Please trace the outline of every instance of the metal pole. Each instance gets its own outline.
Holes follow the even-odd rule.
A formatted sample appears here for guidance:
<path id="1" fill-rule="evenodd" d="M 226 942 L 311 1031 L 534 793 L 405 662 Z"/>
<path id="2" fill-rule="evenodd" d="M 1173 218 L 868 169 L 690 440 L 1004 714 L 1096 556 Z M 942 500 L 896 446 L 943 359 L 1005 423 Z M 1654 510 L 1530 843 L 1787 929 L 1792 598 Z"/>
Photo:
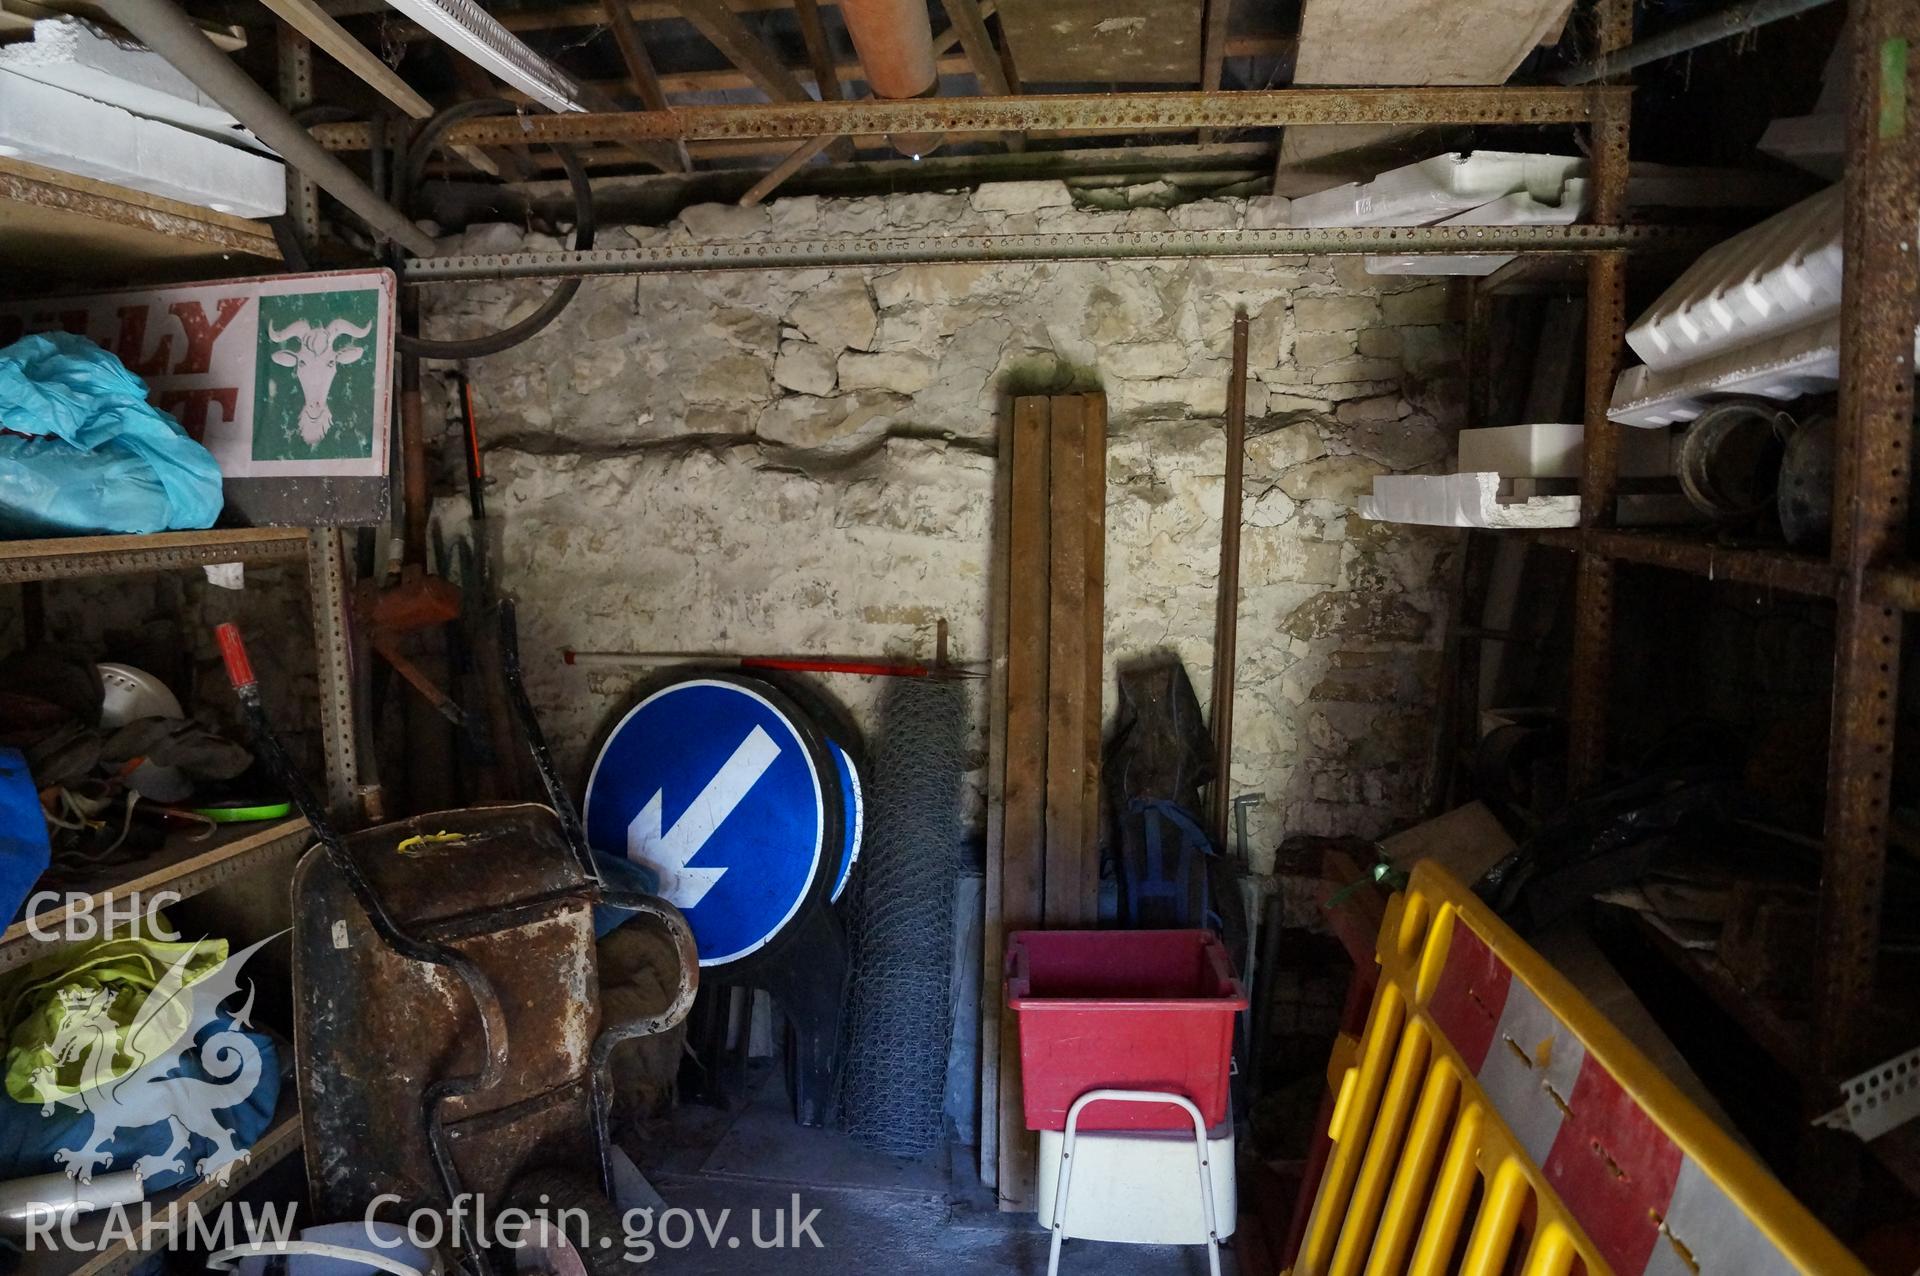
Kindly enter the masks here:
<path id="1" fill-rule="evenodd" d="M 1213 784 L 1211 831 L 1217 843 L 1225 847 L 1231 806 L 1231 746 L 1237 639 L 1243 470 L 1246 416 L 1246 381 L 1248 374 L 1249 321 L 1244 309 L 1236 313 L 1233 326 L 1232 369 L 1227 398 L 1226 449 L 1212 697 L 1211 726 L 1216 748 L 1216 776 Z"/>
<path id="2" fill-rule="evenodd" d="M 1634 68 L 1681 54 L 1820 7 L 1833 0 L 1758 0 L 1754 3 L 1732 5 L 1711 15 L 1556 73 L 1551 77 L 1562 85 L 1580 85 L 1618 75 Z"/>
<path id="3" fill-rule="evenodd" d="M 395 208 L 378 197 L 356 174 L 323 148 L 276 101 L 215 46 L 172 0 L 102 0 L 102 7 L 111 18 L 167 60 L 265 142 L 298 171 L 307 175 L 366 221 L 377 232 L 423 257 L 436 252 L 435 242 Z"/>

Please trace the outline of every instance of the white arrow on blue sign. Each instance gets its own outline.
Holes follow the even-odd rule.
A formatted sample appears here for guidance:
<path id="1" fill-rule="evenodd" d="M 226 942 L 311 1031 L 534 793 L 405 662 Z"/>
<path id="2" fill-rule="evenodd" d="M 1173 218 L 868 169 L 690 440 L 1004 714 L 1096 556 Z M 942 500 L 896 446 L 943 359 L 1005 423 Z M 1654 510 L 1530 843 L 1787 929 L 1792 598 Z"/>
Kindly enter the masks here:
<path id="1" fill-rule="evenodd" d="M 706 677 L 673 682 L 648 696 L 624 717 L 606 740 L 588 783 L 583 811 L 589 842 L 596 850 L 644 864 L 660 876 L 660 894 L 684 913 L 694 935 L 702 967 L 722 965 L 750 956 L 776 939 L 811 899 L 824 900 L 826 863 L 838 870 L 842 853 L 841 777 L 813 727 L 769 687 L 744 679 Z"/>

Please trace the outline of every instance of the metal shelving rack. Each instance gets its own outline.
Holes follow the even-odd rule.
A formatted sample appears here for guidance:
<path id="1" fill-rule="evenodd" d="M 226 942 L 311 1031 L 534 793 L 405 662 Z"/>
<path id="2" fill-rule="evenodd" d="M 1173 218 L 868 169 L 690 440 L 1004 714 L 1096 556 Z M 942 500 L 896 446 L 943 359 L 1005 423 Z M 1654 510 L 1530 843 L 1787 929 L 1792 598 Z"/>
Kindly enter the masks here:
<path id="1" fill-rule="evenodd" d="M 328 529 L 238 529 L 128 536 L 107 536 L 0 542 L 0 583 L 22 584 L 192 568 L 217 563 L 305 563 L 322 703 L 326 776 L 331 804 L 342 813 L 349 811 L 356 780 L 347 634 L 346 581 L 338 532 Z M 203 1179 L 130 1208 L 131 1231 L 105 1236 L 101 1214 L 84 1218 L 75 1230 L 95 1244 L 85 1250 L 39 1249 L 26 1254 L 21 1269 L 32 1276 L 114 1276 L 133 1271 L 170 1233 L 191 1227 L 190 1211 L 208 1212 L 302 1147 L 302 1125 L 290 1085 L 272 1122 L 225 1181 Z M 272 872 L 290 880 L 293 863 L 311 841 L 306 820 L 293 818 L 266 825 L 227 829 L 204 841 L 172 838 L 160 851 L 124 869 L 126 876 L 97 885 L 86 904 L 97 913 L 131 893 L 169 891 L 186 898 L 244 874 Z M 0 932 L 0 972 L 26 964 L 60 941 L 39 939 L 23 919 Z M 55 925 L 73 908 L 63 906 L 34 915 L 39 930 Z"/>
<path id="2" fill-rule="evenodd" d="M 1570 766 L 1575 790 L 1597 783 L 1606 759 L 1616 563 L 1640 563 L 1834 600 L 1838 611 L 1815 985 L 1816 1020 L 1804 1071 L 1810 1099 L 1833 1096 L 1836 1083 L 1873 1062 L 1866 1030 L 1880 937 L 1900 642 L 1904 611 L 1920 610 L 1920 571 L 1906 562 L 1914 388 L 1912 341 L 1920 293 L 1920 80 L 1906 50 L 1920 45 L 1920 0 L 1857 0 L 1849 6 L 1854 52 L 1846 177 L 1845 267 L 1833 541 L 1827 558 L 1766 547 L 1729 548 L 1678 535 L 1611 528 L 1619 431 L 1605 416 L 1625 342 L 1624 254 L 1611 250 L 1590 255 L 1587 272 L 1586 446 L 1580 529 L 1540 536 L 1541 543 L 1577 553 Z M 1595 221 L 1605 224 L 1620 220 L 1628 136 L 1627 113 L 1603 105 L 1594 127 Z M 1603 47 L 1618 48 L 1629 38 L 1630 4 L 1601 0 Z"/>
<path id="3" fill-rule="evenodd" d="M 324 752 L 329 806 L 338 817 L 351 817 L 358 777 L 351 688 L 346 579 L 339 533 L 333 529 L 265 528 L 99 536 L 0 542 L 0 584 L 33 584 L 46 581 L 156 572 L 231 562 L 264 563 L 304 561 L 316 652 L 316 669 L 320 686 Z"/>

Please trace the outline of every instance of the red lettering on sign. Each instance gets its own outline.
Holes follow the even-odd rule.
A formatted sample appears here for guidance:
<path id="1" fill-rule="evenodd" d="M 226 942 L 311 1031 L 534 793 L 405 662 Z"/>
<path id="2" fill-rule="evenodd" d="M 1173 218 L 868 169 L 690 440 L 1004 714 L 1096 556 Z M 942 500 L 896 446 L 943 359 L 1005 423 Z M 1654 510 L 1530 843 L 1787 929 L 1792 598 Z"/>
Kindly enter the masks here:
<path id="1" fill-rule="evenodd" d="M 231 321 L 251 298 L 242 296 L 221 299 L 218 304 L 218 318 L 210 323 L 201 304 L 195 301 L 173 303 L 167 309 L 180 320 L 187 338 L 186 352 L 173 369 L 174 375 L 206 373 L 209 369 L 213 344 Z"/>
<path id="2" fill-rule="evenodd" d="M 217 403 L 222 410 L 224 422 L 232 422 L 236 417 L 239 387 L 214 388 L 171 389 L 160 392 L 155 401 L 156 407 L 175 416 L 195 442 L 202 441 L 208 422 L 210 406 Z"/>
<path id="3" fill-rule="evenodd" d="M 145 353 L 150 310 L 146 304 L 121 307 L 116 311 L 120 324 L 115 349 L 123 363 L 138 376 L 164 375 L 172 353 L 172 334 L 162 335 L 150 356 Z"/>
<path id="4" fill-rule="evenodd" d="M 32 325 L 35 332 L 59 329 L 74 335 L 85 336 L 87 332 L 89 313 L 85 308 L 55 312 L 45 311 L 35 313 L 32 318 Z"/>

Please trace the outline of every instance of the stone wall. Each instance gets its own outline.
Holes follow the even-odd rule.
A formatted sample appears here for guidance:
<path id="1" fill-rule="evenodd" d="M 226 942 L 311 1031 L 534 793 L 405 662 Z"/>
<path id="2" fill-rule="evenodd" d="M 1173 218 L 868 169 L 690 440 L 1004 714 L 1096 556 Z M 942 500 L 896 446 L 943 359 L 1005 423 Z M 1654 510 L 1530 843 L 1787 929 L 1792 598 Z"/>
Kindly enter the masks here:
<path id="1" fill-rule="evenodd" d="M 788 271 L 592 280 L 547 333 L 470 368 L 494 486 L 488 510 L 503 523 L 502 580 L 519 595 L 530 688 L 571 774 L 583 776 L 598 731 L 631 694 L 631 678 L 563 666 L 559 649 L 931 654 L 936 620 L 948 619 L 957 660 L 985 656 L 995 426 L 1014 392 L 1098 388 L 1108 396 L 1107 709 L 1116 661 L 1165 648 L 1181 655 L 1203 702 L 1208 697 L 1224 454 L 1222 427 L 1233 311 L 1244 306 L 1252 321 L 1234 787 L 1268 794 L 1252 825 L 1263 865 L 1281 836 L 1295 832 L 1376 834 L 1410 817 L 1429 740 L 1454 537 L 1362 521 L 1351 510 L 1378 472 L 1442 468 L 1460 424 L 1460 339 L 1446 283 L 1366 276 L 1357 257 Z M 1089 209 L 1059 182 L 993 184 L 972 192 L 690 208 L 672 226 L 603 230 L 600 245 L 872 233 L 1197 228 L 1261 225 L 1262 201 L 1218 200 L 1161 208 Z M 509 283 L 427 290 L 427 332 L 459 336 L 496 327 L 531 309 L 548 284 Z M 453 240 L 465 252 L 551 247 L 547 238 L 492 224 Z M 838 677 L 830 686 L 863 723 L 876 689 Z M 444 499 L 438 514 L 453 532 L 464 520 L 464 500 Z M 442 457 L 457 466 L 457 428 L 449 410 Z"/>

